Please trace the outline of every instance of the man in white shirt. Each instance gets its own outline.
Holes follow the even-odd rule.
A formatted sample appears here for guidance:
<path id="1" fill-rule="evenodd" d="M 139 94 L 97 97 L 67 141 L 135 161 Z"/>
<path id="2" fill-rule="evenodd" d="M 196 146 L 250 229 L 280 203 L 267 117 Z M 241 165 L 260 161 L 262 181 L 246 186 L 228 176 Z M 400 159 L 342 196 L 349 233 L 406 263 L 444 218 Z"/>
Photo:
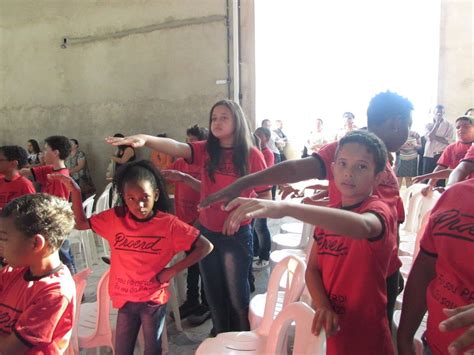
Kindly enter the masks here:
<path id="1" fill-rule="evenodd" d="M 434 169 L 436 167 L 437 161 L 446 147 L 455 141 L 455 130 L 453 125 L 444 119 L 445 110 L 443 105 L 436 105 L 432 124 L 431 122 L 427 127 L 427 133 L 425 134 L 426 142 L 423 161 L 424 174 L 431 173 Z"/>

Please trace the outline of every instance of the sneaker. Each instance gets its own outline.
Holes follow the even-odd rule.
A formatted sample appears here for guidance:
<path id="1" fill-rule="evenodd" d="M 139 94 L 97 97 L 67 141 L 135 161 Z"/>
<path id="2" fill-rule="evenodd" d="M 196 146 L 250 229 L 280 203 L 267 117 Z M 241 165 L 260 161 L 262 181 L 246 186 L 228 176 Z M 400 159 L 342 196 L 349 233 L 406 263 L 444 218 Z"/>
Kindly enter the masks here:
<path id="1" fill-rule="evenodd" d="M 269 267 L 269 261 L 267 260 L 259 260 L 255 262 L 254 262 L 252 266 L 252 269 L 255 270 L 261 270 L 266 268 Z"/>
<path id="2" fill-rule="evenodd" d="M 187 300 L 179 307 L 180 317 L 182 319 L 186 318 L 189 316 L 199 307 L 199 303 Z"/>
<path id="3" fill-rule="evenodd" d="M 105 256 L 104 256 L 100 258 L 102 259 L 102 261 L 107 264 L 110 265 L 110 258 Z"/>
<path id="4" fill-rule="evenodd" d="M 208 307 L 202 304 L 188 317 L 188 319 L 189 323 L 195 326 L 201 325 L 203 323 L 208 319 L 212 318 L 211 317 L 210 311 Z"/>

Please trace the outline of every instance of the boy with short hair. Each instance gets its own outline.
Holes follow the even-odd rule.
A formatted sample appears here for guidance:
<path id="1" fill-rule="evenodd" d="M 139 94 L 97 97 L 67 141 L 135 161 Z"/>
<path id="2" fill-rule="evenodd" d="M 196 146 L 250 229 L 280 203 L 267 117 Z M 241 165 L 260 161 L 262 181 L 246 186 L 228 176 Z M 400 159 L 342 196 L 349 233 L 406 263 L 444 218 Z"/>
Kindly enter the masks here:
<path id="1" fill-rule="evenodd" d="M 60 261 L 58 251 L 61 244 L 74 226 L 74 218 L 73 213 L 67 201 L 47 194 L 30 194 L 19 197 L 7 204 L 0 215 L 0 242 L 3 248 L 3 253 L 8 265 L 0 271 L 0 320 L 0 354 L 56 354 L 63 353 L 68 346 L 74 321 L 75 301 L 75 284 L 68 269 Z"/>
<path id="2" fill-rule="evenodd" d="M 7 203 L 16 198 L 26 194 L 31 194 L 36 192 L 32 182 L 26 178 L 20 175 L 19 170 L 28 164 L 28 155 L 25 149 L 19 146 L 2 146 L 0 149 L 0 174 L 4 175 L 0 181 L 0 212 Z"/>
<path id="3" fill-rule="evenodd" d="M 267 217 L 272 218 L 292 217 L 317 226 L 314 237 L 315 241 L 310 254 L 306 274 L 306 283 L 316 309 L 312 330 L 317 336 L 323 327 L 327 336 L 327 354 L 362 354 L 367 355 L 394 354 L 390 331 L 386 316 L 387 293 L 386 286 L 390 260 L 394 247 L 391 237 L 396 229 L 396 218 L 387 203 L 381 198 L 372 194 L 373 189 L 383 178 L 387 157 L 387 152 L 382 141 L 373 134 L 363 131 L 349 133 L 340 140 L 331 169 L 334 176 L 335 183 L 341 195 L 341 201 L 330 208 L 284 202 L 276 202 L 239 198 L 229 203 L 226 209 L 231 210 L 235 208 L 225 224 L 226 234 L 231 235 L 242 219 Z"/>
<path id="4" fill-rule="evenodd" d="M 420 324 L 425 312 L 428 312 L 427 328 L 423 337 L 426 342 L 426 354 L 440 355 L 445 354 L 471 354 L 474 350 L 474 344 L 466 342 L 470 332 L 472 342 L 474 338 L 472 334 L 474 325 L 473 321 L 474 317 L 462 327 L 454 331 L 447 332 L 445 325 L 446 319 L 457 311 L 474 303 L 474 265 L 473 261 L 474 249 L 474 205 L 471 200 L 474 195 L 474 178 L 455 184 L 443 193 L 433 209 L 420 243 L 420 251 L 414 263 L 408 278 L 403 300 L 403 305 L 398 335 L 398 347 L 400 355 L 414 354 L 413 343 L 414 335 Z M 455 340 L 465 332 L 463 346 L 460 340 Z"/>
<path id="5" fill-rule="evenodd" d="M 47 193 L 64 199 L 69 200 L 70 193 L 60 181 L 56 180 L 49 180 L 47 175 L 54 173 L 69 176 L 69 171 L 65 165 L 65 160 L 69 155 L 71 151 L 71 146 L 69 138 L 62 136 L 51 136 L 45 139 L 45 144 L 43 153 L 46 165 L 23 169 L 19 172 L 24 176 L 33 176 L 34 180 L 41 185 L 41 192 Z"/>

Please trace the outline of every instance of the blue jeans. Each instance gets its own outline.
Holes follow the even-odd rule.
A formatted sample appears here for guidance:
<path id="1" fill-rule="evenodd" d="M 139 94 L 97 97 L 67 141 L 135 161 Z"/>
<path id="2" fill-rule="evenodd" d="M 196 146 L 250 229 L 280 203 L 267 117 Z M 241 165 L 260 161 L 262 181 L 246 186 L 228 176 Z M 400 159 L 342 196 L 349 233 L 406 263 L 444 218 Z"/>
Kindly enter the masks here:
<path id="1" fill-rule="evenodd" d="M 141 326 L 144 335 L 145 347 L 143 354 L 148 355 L 156 354 L 161 355 L 162 353 L 161 340 L 163 331 L 165 324 L 166 304 L 162 305 L 151 302 L 127 302 L 123 307 L 119 309 L 118 314 L 116 328 L 115 355 L 133 355 L 138 334 Z"/>
<path id="2" fill-rule="evenodd" d="M 260 260 L 269 260 L 270 253 L 271 247 L 271 236 L 268 227 L 266 218 L 258 218 L 255 222 L 254 233 L 256 233 L 258 240 L 258 255 Z"/>
<path id="3" fill-rule="evenodd" d="M 199 231 L 214 245 L 214 250 L 200 262 L 201 277 L 203 278 L 206 297 L 210 308 L 214 329 L 217 334 L 230 331 L 245 331 L 250 330 L 248 315 L 250 296 L 250 292 L 248 280 L 248 273 L 251 266 L 253 250 L 251 229 L 249 225 L 243 226 L 232 236 L 226 236 L 221 233 L 211 231 L 198 224 Z"/>

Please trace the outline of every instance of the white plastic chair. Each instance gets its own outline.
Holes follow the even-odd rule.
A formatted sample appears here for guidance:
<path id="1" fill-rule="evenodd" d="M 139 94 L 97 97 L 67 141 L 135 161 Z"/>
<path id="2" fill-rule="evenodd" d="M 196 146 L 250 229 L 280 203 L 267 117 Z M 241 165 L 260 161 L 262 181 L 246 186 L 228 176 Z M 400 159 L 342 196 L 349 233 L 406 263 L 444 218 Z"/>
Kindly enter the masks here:
<path id="1" fill-rule="evenodd" d="M 307 261 L 308 256 L 312 245 L 315 226 L 307 223 L 303 225 L 302 233 L 299 242 L 301 248 L 287 249 L 279 249 L 275 250 L 270 253 L 270 266 L 272 270 L 282 259 L 289 255 L 294 255 L 303 259 Z"/>
<path id="2" fill-rule="evenodd" d="M 110 209 L 110 206 L 109 199 L 112 188 L 112 183 L 109 183 L 105 188 L 104 190 L 97 200 L 94 213 L 95 214 L 102 212 L 108 209 Z M 99 236 L 94 236 L 94 240 L 97 237 L 99 241 L 102 245 L 103 253 L 106 256 L 110 256 L 110 251 L 108 245 L 108 244 L 105 239 Z"/>
<path id="3" fill-rule="evenodd" d="M 290 255 L 286 257 L 272 270 L 268 284 L 267 292 L 263 294 L 257 294 L 251 299 L 249 307 L 249 320 L 251 329 L 259 328 L 263 332 L 267 334 L 275 317 L 284 307 L 293 302 L 298 301 L 303 291 L 305 284 L 305 279 L 306 264 L 303 259 Z M 280 292 L 281 280 L 285 277 L 285 289 Z"/>
<path id="4" fill-rule="evenodd" d="M 297 302 L 288 305 L 278 316 L 272 324 L 268 334 L 264 334 L 256 330 L 245 332 L 232 332 L 219 334 L 216 338 L 208 338 L 201 343 L 196 352 L 196 355 L 227 354 L 227 355 L 274 354 L 287 354 L 286 344 L 290 327 L 294 322 L 295 326 L 295 335 L 292 354 L 305 355 L 317 355 L 326 354 L 326 344 L 324 331 L 317 337 L 311 333 L 311 327 L 314 316 L 314 311 L 306 304 L 301 302 Z"/>
<path id="5" fill-rule="evenodd" d="M 301 234 L 303 231 L 303 223 L 301 222 L 291 222 L 289 223 L 283 223 L 280 227 L 280 233 L 288 233 Z"/>
<path id="6" fill-rule="evenodd" d="M 82 297 L 84 293 L 87 284 L 87 280 L 92 271 L 89 267 L 79 272 L 72 276 L 75 282 L 76 290 L 76 301 L 75 320 L 73 326 L 71 337 L 69 345 L 64 354 L 69 355 L 79 354 L 78 335 L 78 320 L 79 320 Z"/>
<path id="7" fill-rule="evenodd" d="M 91 265 L 90 250 L 86 247 L 82 232 L 76 229 L 72 229 L 67 238 L 70 244 L 71 249 L 75 262 L 77 268 L 80 269 L 80 265 L 84 265 L 84 268 L 89 268 Z"/>
<path id="8" fill-rule="evenodd" d="M 108 293 L 109 275 L 110 270 L 108 268 L 99 280 L 97 288 L 97 301 L 93 303 L 85 303 L 81 305 L 78 333 L 79 348 L 97 348 L 102 346 L 106 346 L 112 349 L 112 353 L 114 353 L 113 332 L 111 325 L 111 316 L 116 319 L 116 311 L 111 315 L 110 307 L 111 308 L 109 292 Z"/>

